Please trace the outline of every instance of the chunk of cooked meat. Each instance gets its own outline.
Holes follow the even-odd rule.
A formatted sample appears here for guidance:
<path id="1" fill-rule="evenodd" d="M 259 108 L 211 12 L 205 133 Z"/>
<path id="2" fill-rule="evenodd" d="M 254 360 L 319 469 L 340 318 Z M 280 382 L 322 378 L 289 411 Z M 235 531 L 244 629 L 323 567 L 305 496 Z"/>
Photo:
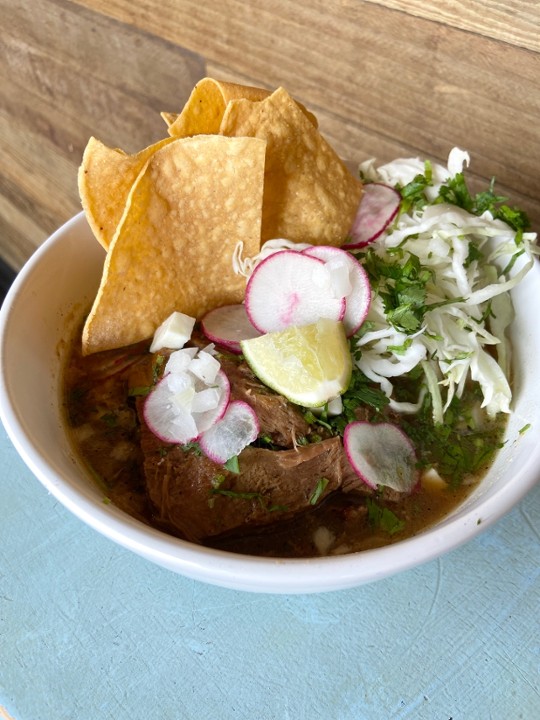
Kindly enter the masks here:
<path id="1" fill-rule="evenodd" d="M 252 372 L 245 362 L 240 362 L 235 358 L 220 356 L 221 367 L 231 383 L 231 400 L 242 400 L 248 403 L 253 409 L 258 417 L 260 428 L 260 434 L 269 436 L 274 444 L 280 447 L 289 448 L 294 447 L 298 438 L 309 436 L 312 429 L 305 419 L 300 408 L 288 402 L 285 398 L 266 387 Z"/>
<path id="2" fill-rule="evenodd" d="M 323 477 L 324 488 L 317 499 L 317 503 L 341 486 L 341 440 L 337 437 L 294 449 L 280 451 L 248 447 L 239 455 L 240 474 L 233 473 L 193 450 L 165 444 L 152 433 L 141 419 L 141 446 L 144 458 L 144 471 L 148 495 L 156 509 L 158 521 L 171 525 L 187 539 L 199 542 L 207 538 L 242 528 L 262 526 L 288 518 L 311 507 Z"/>

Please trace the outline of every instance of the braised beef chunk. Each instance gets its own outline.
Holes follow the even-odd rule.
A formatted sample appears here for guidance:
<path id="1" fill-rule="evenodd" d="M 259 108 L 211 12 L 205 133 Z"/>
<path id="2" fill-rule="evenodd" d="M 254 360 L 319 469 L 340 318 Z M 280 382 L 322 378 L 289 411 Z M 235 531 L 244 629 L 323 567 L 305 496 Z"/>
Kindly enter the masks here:
<path id="1" fill-rule="evenodd" d="M 277 394 L 261 383 L 251 371 L 247 364 L 229 356 L 222 356 L 220 359 L 221 365 L 231 384 L 231 400 L 242 400 L 246 402 L 254 409 L 259 421 L 261 435 L 268 436 L 275 445 L 286 448 L 294 447 L 298 438 L 310 436 L 312 428 L 306 421 L 300 408 L 291 404 L 282 396 Z"/>
<path id="2" fill-rule="evenodd" d="M 141 445 L 144 456 L 144 468 L 148 495 L 156 509 L 158 520 L 173 527 L 186 538 L 197 542 L 241 528 L 262 526 L 288 518 L 313 506 L 341 485 L 341 440 L 336 437 L 293 450 L 272 450 L 248 447 L 239 456 L 240 474 L 230 472 L 193 449 L 166 445 L 151 433 L 143 423 L 141 429 Z"/>

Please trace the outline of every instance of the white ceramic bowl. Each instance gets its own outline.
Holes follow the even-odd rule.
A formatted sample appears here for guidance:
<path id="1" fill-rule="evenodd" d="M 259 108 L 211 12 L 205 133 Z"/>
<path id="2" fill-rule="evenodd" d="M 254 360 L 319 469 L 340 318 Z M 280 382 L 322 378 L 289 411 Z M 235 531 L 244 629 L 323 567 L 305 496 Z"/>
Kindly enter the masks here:
<path id="1" fill-rule="evenodd" d="M 95 487 L 72 450 L 66 434 L 59 401 L 62 359 L 70 332 L 96 293 L 105 254 L 92 235 L 82 213 L 65 224 L 42 245 L 19 274 L 6 299 L 0 314 L 1 365 L 0 412 L 5 427 L 21 458 L 52 495 L 80 519 L 115 542 L 160 565 L 188 577 L 240 590 L 279 593 L 304 593 L 342 589 L 377 580 L 435 558 L 469 540 L 510 510 L 531 489 L 540 473 L 540 444 L 536 439 L 540 423 L 540 327 L 536 318 L 540 291 L 540 268 L 537 264 L 514 294 L 517 317 L 513 327 L 515 375 L 515 400 L 506 443 L 489 473 L 462 506 L 434 527 L 413 538 L 387 547 L 344 556 L 302 560 L 279 560 L 236 555 L 200 547 L 152 529 L 102 501 L 102 492 Z M 519 431 L 529 422 L 532 428 L 520 435 Z"/>

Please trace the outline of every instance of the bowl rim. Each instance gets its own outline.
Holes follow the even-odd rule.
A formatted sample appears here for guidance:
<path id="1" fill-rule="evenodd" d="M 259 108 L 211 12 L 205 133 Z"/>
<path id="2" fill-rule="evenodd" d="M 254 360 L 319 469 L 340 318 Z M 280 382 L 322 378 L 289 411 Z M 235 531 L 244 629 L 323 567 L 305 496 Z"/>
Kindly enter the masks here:
<path id="1" fill-rule="evenodd" d="M 510 511 L 536 484 L 539 474 L 540 447 L 514 475 L 511 482 L 506 483 L 484 500 L 481 509 L 473 507 L 466 509 L 456 517 L 448 516 L 438 523 L 409 538 L 384 547 L 336 556 L 305 558 L 271 558 L 238 554 L 196 545 L 146 525 L 112 505 L 99 504 L 94 497 L 71 484 L 52 463 L 45 461 L 26 432 L 23 418 L 19 417 L 9 386 L 5 364 L 5 347 L 10 320 L 20 294 L 24 291 L 33 273 L 54 245 L 63 241 L 68 231 L 82 229 L 87 223 L 83 211 L 70 219 L 53 233 L 34 253 L 19 272 L 7 294 L 0 312 L 0 417 L 9 438 L 23 461 L 44 487 L 70 512 L 102 535 L 125 548 L 160 565 L 190 578 L 234 589 L 256 592 L 291 594 L 332 591 L 358 586 L 416 567 L 455 549 L 474 538 Z"/>

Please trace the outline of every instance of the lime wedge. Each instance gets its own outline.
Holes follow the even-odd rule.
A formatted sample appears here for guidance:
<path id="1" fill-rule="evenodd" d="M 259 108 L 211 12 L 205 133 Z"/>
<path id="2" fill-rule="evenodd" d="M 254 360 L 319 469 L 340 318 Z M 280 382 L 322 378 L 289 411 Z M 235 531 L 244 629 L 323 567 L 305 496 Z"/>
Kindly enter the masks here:
<path id="1" fill-rule="evenodd" d="M 352 369 L 352 360 L 344 327 L 341 321 L 321 319 L 315 323 L 303 326 L 290 326 L 284 330 L 265 334 L 259 337 L 242 341 L 240 345 L 246 361 L 254 373 L 262 382 L 294 403 L 308 407 L 321 406 L 347 389 L 350 381 Z"/>

